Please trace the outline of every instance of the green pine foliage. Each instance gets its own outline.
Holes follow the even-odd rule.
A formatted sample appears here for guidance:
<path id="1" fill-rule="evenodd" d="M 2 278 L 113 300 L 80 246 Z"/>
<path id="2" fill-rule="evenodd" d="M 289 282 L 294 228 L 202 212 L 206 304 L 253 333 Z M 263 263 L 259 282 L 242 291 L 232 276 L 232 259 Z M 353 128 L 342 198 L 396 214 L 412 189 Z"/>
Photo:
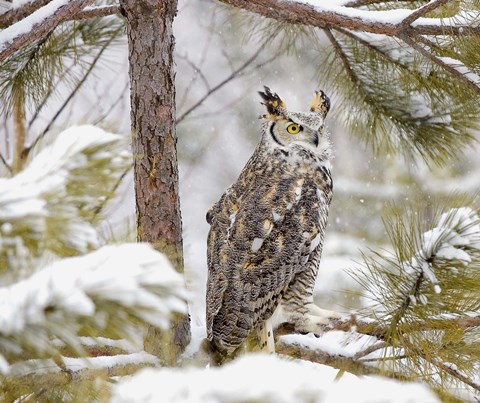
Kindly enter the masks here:
<path id="1" fill-rule="evenodd" d="M 474 142 L 479 123 L 480 38 L 476 35 L 453 35 L 445 28 L 445 35 L 424 37 L 413 43 L 382 35 L 367 34 L 335 27 L 323 31 L 299 24 L 294 26 L 229 12 L 225 20 L 231 35 L 257 41 L 259 37 L 272 54 L 306 54 L 305 49 L 313 50 L 303 60 L 315 61 L 318 80 L 334 102 L 332 113 L 381 158 L 388 154 L 399 154 L 412 161 L 424 161 L 430 165 L 445 165 Z M 457 196 L 422 209 L 419 205 L 401 208 L 395 205 L 385 219 L 385 227 L 392 245 L 391 250 L 365 254 L 363 275 L 356 277 L 373 303 L 363 314 L 385 330 L 381 340 L 387 344 L 378 360 L 385 374 L 428 382 L 449 400 L 448 388 L 478 389 L 474 379 L 480 368 L 480 328 L 468 323 L 480 314 L 480 220 L 478 210 L 473 197 Z M 0 302 L 7 304 L 19 278 L 36 284 L 35 273 L 53 261 L 59 261 L 65 271 L 72 260 L 58 260 L 69 256 L 75 262 L 86 262 L 101 245 L 96 227 L 106 202 L 112 197 L 120 179 L 131 166 L 123 139 L 105 133 L 102 139 L 78 148 L 48 167 L 49 160 L 63 134 L 26 163 L 24 170 L 11 178 L 0 178 Z M 88 355 L 80 336 L 106 336 L 113 339 L 128 338 L 141 331 L 144 321 L 165 328 L 170 311 L 184 312 L 186 296 L 178 285 L 169 287 L 138 277 L 125 288 L 108 288 L 120 275 L 107 278 L 98 287 L 78 279 L 80 297 L 90 301 L 94 312 L 79 312 L 76 305 L 66 306 L 62 297 L 52 292 L 53 298 L 42 305 L 35 300 L 36 294 L 26 295 L 24 308 L 25 320 L 15 329 L 0 321 L 0 370 L 12 364 L 18 369 L 30 359 L 53 359 L 63 371 L 45 374 L 32 366 L 32 376 L 0 375 L 0 399 L 63 400 L 107 400 L 112 373 L 89 371 L 87 376 L 77 378 L 64 368 L 63 356 L 83 357 Z M 50 35 L 8 58 L 0 68 L 0 114 L 5 120 L 11 117 L 15 103 L 25 109 L 33 118 L 52 97 L 59 96 L 59 83 L 66 84 L 74 93 L 105 51 L 124 39 L 124 23 L 119 17 L 64 22 Z M 464 10 L 472 26 L 479 26 L 480 12 L 479 1 L 453 1 L 437 9 L 425 17 L 451 17 Z M 373 1 L 363 6 L 371 10 L 420 7 L 429 1 Z M 136 287 L 148 296 L 148 303 L 133 297 L 121 300 Z M 28 316 L 31 301 L 36 301 L 40 314 Z M 126 367 L 113 375 L 124 375 L 134 370 Z"/>
<path id="2" fill-rule="evenodd" d="M 0 275 L 17 268 L 35 267 L 35 263 L 47 252 L 60 256 L 72 256 L 88 252 L 99 246 L 94 224 L 98 214 L 98 208 L 103 205 L 104 201 L 110 199 L 115 185 L 121 175 L 130 165 L 130 159 L 122 137 L 106 133 L 99 129 L 86 126 L 83 138 L 78 140 L 75 128 L 62 132 L 52 144 L 41 151 L 22 172 L 12 178 L 0 180 L 1 197 L 0 229 L 2 237 L 2 244 L 0 250 Z"/>
<path id="3" fill-rule="evenodd" d="M 477 101 L 480 94 L 439 66 L 405 45 L 392 38 L 369 34 L 356 34 L 345 31 L 341 33 L 331 32 L 331 38 L 333 45 L 324 62 L 321 72 L 327 72 L 327 80 L 332 83 L 333 97 L 341 100 L 337 108 L 337 113 L 351 131 L 372 147 L 377 154 L 386 153 L 394 154 L 399 153 L 411 160 L 421 159 L 430 164 L 442 165 L 457 155 L 475 140 L 474 131 L 479 129 L 478 119 L 480 107 Z M 348 109 L 348 114 L 342 113 Z"/>
<path id="4" fill-rule="evenodd" d="M 124 39 L 124 29 L 123 22 L 117 17 L 113 16 L 105 19 L 90 19 L 66 22 L 58 27 L 50 34 L 28 47 L 24 48 L 2 63 L 0 71 L 0 115 L 9 116 L 12 112 L 14 100 L 34 111 L 45 104 L 50 96 L 58 96 L 57 92 L 60 82 L 67 84 L 72 88 L 81 80 L 82 74 L 93 62 L 93 55 L 104 50 L 111 45 L 118 43 Z"/>
<path id="5" fill-rule="evenodd" d="M 299 24 L 291 25 L 283 22 L 261 19 L 251 14 L 232 12 L 228 14 L 245 33 L 242 38 L 269 38 L 271 47 L 278 48 L 281 53 L 305 53 L 305 48 L 317 57 L 312 61 L 318 66 L 316 79 L 335 102 L 331 115 L 344 122 L 350 132 L 372 148 L 377 155 L 387 154 L 404 156 L 408 161 L 443 166 L 461 153 L 476 141 L 475 132 L 479 130 L 480 105 L 478 101 L 480 90 L 478 35 L 452 35 L 447 26 L 442 36 L 418 36 L 414 39 L 367 33 L 334 26 L 325 29 L 326 39 L 321 30 Z M 465 1 L 450 2 L 426 14 L 423 18 L 457 18 L 460 14 L 470 26 L 477 27 L 480 20 L 479 2 Z M 400 9 L 414 9 L 426 5 L 428 1 L 393 1 L 379 2 L 373 1 L 363 5 L 363 9 L 382 11 Z"/>
<path id="6" fill-rule="evenodd" d="M 478 319 L 480 311 L 480 218 L 477 211 L 461 206 L 474 205 L 473 199 L 466 196 L 456 196 L 446 202 L 433 204 L 421 214 L 416 209 L 394 207 L 384 224 L 392 246 L 392 251 L 375 252 L 364 256 L 364 272 L 354 277 L 366 291 L 366 295 L 374 304 L 365 311 L 366 316 L 373 317 L 386 331 L 384 339 L 390 347 L 385 352 L 380 364 L 385 370 L 393 368 L 396 372 L 424 380 L 441 391 L 454 387 L 461 389 L 478 388 L 474 375 L 478 373 L 480 360 L 480 339 L 478 335 L 478 325 L 470 321 L 474 318 Z M 391 356 L 397 356 L 397 360 L 392 360 Z"/>

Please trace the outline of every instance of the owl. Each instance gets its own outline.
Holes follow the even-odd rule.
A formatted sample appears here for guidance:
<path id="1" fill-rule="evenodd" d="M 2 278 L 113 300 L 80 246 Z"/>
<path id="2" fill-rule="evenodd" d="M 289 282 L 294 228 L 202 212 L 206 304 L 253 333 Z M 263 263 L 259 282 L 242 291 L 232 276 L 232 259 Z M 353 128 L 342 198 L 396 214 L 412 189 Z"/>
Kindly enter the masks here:
<path id="1" fill-rule="evenodd" d="M 215 351 L 229 356 L 242 345 L 250 335 L 254 334 L 262 350 L 274 352 L 273 329 L 283 323 L 293 324 L 296 331 L 320 333 L 331 318 L 339 316 L 334 312 L 324 310 L 313 304 L 313 291 L 321 255 L 329 208 L 332 196 L 332 181 L 330 167 L 332 149 L 328 134 L 324 129 L 324 121 L 330 107 L 330 101 L 323 91 L 316 91 L 307 112 L 293 112 L 288 110 L 284 101 L 266 86 L 263 92 L 259 92 L 267 111 L 263 117 L 261 140 L 237 180 L 207 212 L 207 221 L 210 225 L 207 246 L 208 274 L 206 300 L 206 318 L 207 338 Z"/>

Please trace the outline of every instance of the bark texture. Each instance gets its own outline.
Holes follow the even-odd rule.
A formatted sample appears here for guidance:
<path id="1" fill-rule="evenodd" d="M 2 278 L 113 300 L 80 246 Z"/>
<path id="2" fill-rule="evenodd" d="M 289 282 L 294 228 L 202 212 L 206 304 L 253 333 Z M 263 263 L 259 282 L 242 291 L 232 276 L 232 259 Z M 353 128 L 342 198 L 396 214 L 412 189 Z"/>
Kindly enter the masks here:
<path id="1" fill-rule="evenodd" d="M 178 272 L 183 272 L 182 227 L 180 208 L 175 123 L 175 97 L 173 52 L 174 48 L 174 39 L 172 31 L 172 23 L 176 12 L 177 0 L 121 0 L 120 5 L 126 20 L 129 45 L 129 54 L 131 93 L 132 149 L 133 147 L 137 222 L 137 236 L 139 241 L 149 242 L 169 257 Z M 161 333 L 152 327 L 148 329 L 145 345 L 147 351 L 160 357 L 170 364 L 174 362 L 189 341 L 190 337 L 188 317 L 180 317 L 175 319 L 172 331 Z"/>

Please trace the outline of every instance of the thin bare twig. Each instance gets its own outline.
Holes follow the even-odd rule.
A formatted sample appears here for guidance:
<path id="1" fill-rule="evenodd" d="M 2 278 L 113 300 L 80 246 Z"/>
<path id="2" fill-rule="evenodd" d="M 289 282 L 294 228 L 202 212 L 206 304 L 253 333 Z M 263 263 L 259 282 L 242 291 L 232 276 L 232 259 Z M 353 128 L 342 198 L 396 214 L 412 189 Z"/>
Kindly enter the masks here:
<path id="1" fill-rule="evenodd" d="M 71 0 L 69 3 L 61 2 L 59 7 L 47 18 L 33 24 L 32 29 L 25 33 L 16 34 L 12 34 L 16 28 L 13 26 L 4 30 L 0 33 L 3 43 L 0 39 L 0 62 L 2 62 L 19 50 L 31 44 L 47 35 L 51 32 L 62 22 L 71 18 L 86 6 L 93 2 L 93 0 Z M 31 15 L 22 21 L 26 21 L 31 18 L 32 22 L 36 20 L 34 15 Z"/>
<path id="2" fill-rule="evenodd" d="M 133 161 L 125 170 L 120 176 L 114 185 L 111 191 L 111 194 L 114 195 L 125 177 L 127 175 L 129 171 L 133 169 Z M 103 210 L 110 199 L 111 198 L 105 198 L 97 207 L 94 211 L 93 215 L 94 220 L 101 212 Z"/>
<path id="3" fill-rule="evenodd" d="M 200 67 L 204 65 L 208 53 L 209 54 L 210 45 L 213 37 L 213 32 L 215 32 L 216 20 L 217 13 L 212 13 L 210 20 L 208 24 L 208 34 L 206 39 L 203 43 L 203 47 L 200 59 L 196 65 L 198 68 L 198 72 L 201 73 Z M 186 86 L 186 87 L 182 95 L 177 98 L 179 100 L 177 103 L 177 110 L 182 108 L 186 102 L 191 89 L 194 85 L 198 79 L 199 75 L 194 73 L 191 80 L 190 85 Z M 204 83 L 206 84 L 208 90 L 211 90 L 207 80 L 205 79 Z M 187 58 L 186 54 L 184 58 Z"/>
<path id="4" fill-rule="evenodd" d="M 82 78 L 75 87 L 70 93 L 61 106 L 52 118 L 42 133 L 38 135 L 30 146 L 25 148 L 23 152 L 26 158 L 29 154 L 36 146 L 45 136 L 48 132 L 50 128 L 77 92 L 87 79 L 90 74 L 104 52 L 108 48 L 109 44 L 113 41 L 113 37 L 104 44 L 90 65 L 88 69 Z"/>
<path id="5" fill-rule="evenodd" d="M 198 75 L 204 84 L 208 92 L 211 89 L 208 81 L 206 77 L 203 73 L 200 67 L 195 64 L 194 62 L 189 59 L 187 55 L 183 56 L 181 55 L 177 55 L 177 58 L 184 60 L 192 68 L 194 72 L 194 76 L 190 85 L 192 85 Z"/>
<path id="6" fill-rule="evenodd" d="M 269 39 L 266 41 L 264 41 L 254 54 L 243 64 L 238 68 L 234 70 L 231 74 L 211 89 L 193 105 L 177 118 L 176 123 L 178 124 L 183 120 L 191 113 L 196 109 L 209 97 L 214 93 L 220 89 L 229 82 L 240 75 L 259 55 L 263 50 L 267 44 L 271 40 Z"/>
<path id="7" fill-rule="evenodd" d="M 3 154 L 0 153 L 0 160 L 5 167 L 9 172 L 11 175 L 13 172 L 12 167 L 10 166 L 4 157 Z"/>
<path id="8" fill-rule="evenodd" d="M 67 70 L 63 72 L 62 73 L 54 85 L 50 87 L 42 100 L 39 104 L 31 118 L 28 124 L 28 129 L 30 129 L 33 124 L 38 117 L 42 109 L 47 103 L 47 102 L 57 87 L 63 80 L 66 76 L 68 76 L 75 65 L 73 64 L 69 66 Z"/>
<path id="9" fill-rule="evenodd" d="M 124 97 L 126 92 L 130 85 L 130 82 L 127 80 L 125 83 L 123 88 L 116 100 L 112 103 L 111 104 L 109 108 L 93 122 L 93 125 L 96 125 L 103 121 L 112 111 L 122 100 Z"/>

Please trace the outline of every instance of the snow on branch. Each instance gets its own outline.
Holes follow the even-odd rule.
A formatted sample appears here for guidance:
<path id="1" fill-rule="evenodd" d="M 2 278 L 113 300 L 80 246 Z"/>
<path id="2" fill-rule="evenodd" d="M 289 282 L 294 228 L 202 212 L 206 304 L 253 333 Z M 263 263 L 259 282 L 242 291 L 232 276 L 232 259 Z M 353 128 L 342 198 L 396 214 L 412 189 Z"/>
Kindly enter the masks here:
<path id="1" fill-rule="evenodd" d="M 51 32 L 62 22 L 70 18 L 94 1 L 92 0 L 53 0 L 34 12 L 27 17 L 3 30 L 0 33 L 0 62 L 1 62 L 23 47 L 27 46 L 42 38 Z"/>
<path id="2" fill-rule="evenodd" d="M 253 354 L 243 356 L 236 360 L 221 367 L 202 369 L 198 368 L 168 369 L 144 369 L 128 379 L 123 379 L 112 388 L 112 403 L 131 402 L 153 402 L 160 401 L 197 403 L 204 402 L 220 402 L 259 401 L 267 403 L 336 402 L 352 401 L 352 391 L 355 391 L 355 402 L 392 401 L 392 395 L 397 403 L 416 401 L 427 403 L 439 402 L 439 400 L 426 386 L 414 383 L 405 383 L 378 377 L 357 377 L 346 373 L 335 382 L 338 371 L 325 366 L 308 363 L 304 361 L 283 359 L 272 355 Z"/>
<path id="3" fill-rule="evenodd" d="M 365 265 L 368 270 L 359 277 L 360 282 L 370 294 L 371 298 L 379 303 L 382 311 L 387 314 L 387 319 L 394 327 L 408 316 L 410 324 L 417 326 L 419 319 L 423 320 L 427 318 L 406 315 L 419 303 L 429 309 L 428 319 L 445 319 L 444 314 L 469 313 L 474 316 L 479 316 L 478 300 L 470 298 L 473 290 L 468 288 L 477 286 L 472 276 L 478 276 L 477 268 L 480 263 L 480 216 L 471 207 L 449 208 L 445 213 L 439 215 L 432 228 L 418 235 L 418 216 L 409 225 L 399 220 L 386 223 L 395 252 L 395 256 L 376 254 L 365 258 Z M 428 304 L 428 298 L 435 298 L 439 304 Z M 455 287 L 455 294 L 451 293 L 449 288 Z M 442 292 L 443 282 L 447 291 Z M 457 307 L 461 307 L 460 312 Z"/>
<path id="4" fill-rule="evenodd" d="M 247 2 L 239 0 L 220 0 L 224 3 L 259 14 L 268 18 L 272 18 L 288 23 L 309 25 L 321 28 L 342 28 L 399 37 L 406 33 L 416 35 L 464 35 L 469 32 L 478 34 L 479 26 L 474 26 L 461 15 L 448 18 L 430 18 L 422 17 L 423 13 L 430 11 L 441 5 L 444 1 L 434 1 L 432 5 L 421 7 L 415 10 L 395 8 L 387 10 L 365 10 L 346 6 L 343 1 L 329 0 L 290 1 L 272 0 L 252 0 Z"/>
<path id="5" fill-rule="evenodd" d="M 168 328 L 170 315 L 175 312 L 185 314 L 187 294 L 183 284 L 183 279 L 172 267 L 167 258 L 147 244 L 136 243 L 102 247 L 97 251 L 81 257 L 63 259 L 36 273 L 29 278 L 8 287 L 0 288 L 0 352 L 0 371 L 6 373 L 9 369 L 8 357 L 16 355 L 26 350 L 36 355 L 56 351 L 60 340 L 73 348 L 79 348 L 77 334 L 82 319 L 98 330 L 108 326 L 116 319 L 120 330 L 124 332 L 130 316 L 164 329 Z M 57 337 L 56 341 L 52 342 L 52 337 Z"/>
<path id="6" fill-rule="evenodd" d="M 70 128 L 59 134 L 52 144 L 44 148 L 30 163 L 25 169 L 11 179 L 0 178 L 0 261 L 3 267 L 12 268 L 23 265 L 25 256 L 40 256 L 46 249 L 63 256 L 84 253 L 98 246 L 97 234 L 91 222 L 99 203 L 109 196 L 110 190 L 128 165 L 129 154 L 122 149 L 123 141 L 121 136 L 107 133 L 100 129 L 92 126 L 80 126 Z"/>
<path id="7" fill-rule="evenodd" d="M 421 248 L 411 262 L 413 269 L 421 271 L 428 281 L 433 284 L 437 293 L 442 292 L 436 276 L 431 266 L 440 260 L 457 262 L 461 265 L 470 263 L 475 254 L 477 260 L 480 255 L 480 218 L 475 211 L 467 207 L 450 209 L 447 213 L 442 214 L 435 227 L 422 235 L 421 240 Z"/>
<path id="8" fill-rule="evenodd" d="M 420 373 L 425 381 L 433 385 L 460 385 L 471 393 L 478 393 L 480 386 L 473 375 L 477 371 L 475 353 L 479 349 L 478 328 L 480 321 L 480 303 L 478 296 L 480 281 L 480 218 L 477 212 L 469 207 L 447 208 L 444 213 L 434 215 L 433 226 L 427 231 L 419 231 L 423 223 L 418 213 L 408 214 L 409 221 L 398 216 L 385 224 L 394 248 L 394 254 L 376 253 L 364 257 L 366 271 L 356 273 L 356 277 L 367 292 L 366 296 L 376 303 L 368 314 L 376 318 L 373 327 L 361 324 L 356 331 L 363 327 L 366 334 L 373 334 L 396 352 L 391 356 L 406 373 Z M 469 201 L 464 197 L 453 202 L 458 206 Z M 457 337 L 454 347 L 447 342 L 452 337 Z M 431 205 L 428 216 L 432 215 Z"/>

